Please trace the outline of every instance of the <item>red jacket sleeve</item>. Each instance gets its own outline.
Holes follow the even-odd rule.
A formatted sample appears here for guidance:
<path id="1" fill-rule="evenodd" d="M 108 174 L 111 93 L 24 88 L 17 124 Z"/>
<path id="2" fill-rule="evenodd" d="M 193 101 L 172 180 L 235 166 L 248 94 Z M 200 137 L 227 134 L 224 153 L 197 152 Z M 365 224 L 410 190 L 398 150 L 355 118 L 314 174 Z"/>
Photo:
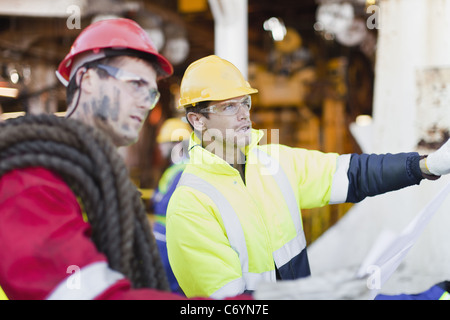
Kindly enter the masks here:
<path id="1" fill-rule="evenodd" d="M 90 225 L 83 220 L 80 207 L 74 194 L 60 178 L 51 172 L 42 168 L 28 168 L 9 172 L 0 179 L 0 284 L 9 299 L 46 299 L 57 287 L 64 288 L 64 282 L 72 273 L 74 269 L 80 269 L 100 263 L 105 264 L 106 259 L 104 255 L 98 252 L 94 244 L 90 239 Z M 128 280 L 122 279 L 116 281 L 95 297 L 101 299 L 167 299 L 178 298 L 178 296 L 153 290 L 132 290 Z"/>

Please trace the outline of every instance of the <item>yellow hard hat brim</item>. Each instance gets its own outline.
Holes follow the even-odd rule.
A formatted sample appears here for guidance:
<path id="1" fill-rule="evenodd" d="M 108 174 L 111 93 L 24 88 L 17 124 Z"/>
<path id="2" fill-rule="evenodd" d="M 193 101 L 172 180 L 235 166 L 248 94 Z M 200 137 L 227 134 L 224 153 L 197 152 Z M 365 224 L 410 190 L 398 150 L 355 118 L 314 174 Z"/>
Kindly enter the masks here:
<path id="1" fill-rule="evenodd" d="M 211 55 L 198 60 L 189 65 L 183 77 L 180 88 L 180 98 L 178 107 L 179 109 L 205 101 L 220 101 L 235 98 L 241 96 L 253 94 L 259 91 L 252 87 L 244 78 L 239 69 L 230 62 L 214 55 Z"/>
<path id="2" fill-rule="evenodd" d="M 200 97 L 192 99 L 188 98 L 182 99 L 179 100 L 178 110 L 184 108 L 188 106 L 194 105 L 197 103 L 205 101 L 219 101 L 236 98 L 241 96 L 254 94 L 258 92 L 258 90 L 253 88 L 249 88 L 243 87 L 245 88 L 236 88 L 231 92 L 224 93 L 223 95 L 205 93 Z"/>

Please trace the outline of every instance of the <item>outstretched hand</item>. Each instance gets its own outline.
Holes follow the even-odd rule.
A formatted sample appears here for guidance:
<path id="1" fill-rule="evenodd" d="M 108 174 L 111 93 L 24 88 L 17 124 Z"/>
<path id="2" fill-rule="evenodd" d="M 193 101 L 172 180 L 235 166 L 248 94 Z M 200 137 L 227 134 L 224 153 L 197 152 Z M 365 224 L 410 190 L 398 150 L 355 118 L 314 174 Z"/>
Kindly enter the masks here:
<path id="1" fill-rule="evenodd" d="M 426 159 L 426 166 L 429 171 L 434 175 L 439 176 L 444 175 L 450 173 L 450 138 L 446 143 L 437 150 L 428 155 Z"/>

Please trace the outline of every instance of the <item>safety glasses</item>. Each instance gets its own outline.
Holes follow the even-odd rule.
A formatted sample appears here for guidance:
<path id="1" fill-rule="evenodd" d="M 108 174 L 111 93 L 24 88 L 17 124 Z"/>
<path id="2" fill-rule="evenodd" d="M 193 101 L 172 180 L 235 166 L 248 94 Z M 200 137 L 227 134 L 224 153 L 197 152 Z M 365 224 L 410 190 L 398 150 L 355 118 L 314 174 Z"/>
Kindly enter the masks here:
<path id="1" fill-rule="evenodd" d="M 149 87 L 149 83 L 142 78 L 134 74 L 115 67 L 100 64 L 96 66 L 96 67 L 105 71 L 110 76 L 127 84 L 127 85 L 132 93 L 137 96 L 140 95 L 148 95 L 150 100 L 150 110 L 154 108 L 159 100 L 160 94 L 158 90 L 154 88 Z"/>
<path id="2" fill-rule="evenodd" d="M 231 99 L 217 104 L 211 105 L 203 109 L 199 112 L 206 113 L 213 113 L 223 115 L 233 115 L 237 114 L 241 106 L 245 108 L 248 112 L 251 108 L 251 96 L 245 96 L 244 98 L 236 99 Z"/>

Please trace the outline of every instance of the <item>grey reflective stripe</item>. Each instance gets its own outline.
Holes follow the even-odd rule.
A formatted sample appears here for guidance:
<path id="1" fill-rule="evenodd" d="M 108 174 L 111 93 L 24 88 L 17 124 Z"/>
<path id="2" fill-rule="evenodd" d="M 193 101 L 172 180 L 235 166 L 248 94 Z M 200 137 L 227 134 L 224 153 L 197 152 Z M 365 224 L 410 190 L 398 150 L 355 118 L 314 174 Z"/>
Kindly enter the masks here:
<path id="1" fill-rule="evenodd" d="M 332 182 L 330 199 L 329 204 L 333 204 L 344 203 L 347 198 L 349 183 L 348 175 L 347 175 L 351 158 L 351 154 L 344 154 L 346 155 L 341 155 L 337 157 L 336 164 L 336 169 L 333 178 Z"/>
<path id="2" fill-rule="evenodd" d="M 249 260 L 246 242 L 242 226 L 236 213 L 231 205 L 221 192 L 208 182 L 198 176 L 184 172 L 177 186 L 188 186 L 205 194 L 212 200 L 218 209 L 223 221 L 224 225 L 231 248 L 237 253 L 241 264 L 242 278 L 234 280 L 217 291 L 214 297 L 223 297 L 235 293 L 236 288 L 242 288 L 242 280 L 245 284 L 245 289 L 250 290 L 256 289 L 256 284 L 260 281 L 264 280 L 269 281 L 275 281 L 275 271 L 259 273 L 253 273 L 249 272 Z"/>
<path id="3" fill-rule="evenodd" d="M 97 262 L 84 267 L 73 273 L 58 285 L 47 298 L 47 300 L 92 300 L 118 281 L 124 278 L 124 275 L 109 268 L 106 262 Z"/>
<path id="4" fill-rule="evenodd" d="M 287 205 L 293 222 L 296 230 L 296 234 L 303 233 L 300 212 L 296 198 L 293 190 L 291 186 L 288 178 L 286 174 L 277 161 L 266 153 L 258 148 L 254 148 L 253 150 L 256 155 L 263 165 L 268 168 L 272 168 L 276 167 L 277 169 L 272 175 L 276 182 L 284 198 Z"/>
<path id="5" fill-rule="evenodd" d="M 246 284 L 242 277 L 237 279 L 233 280 L 223 286 L 212 294 L 210 296 L 211 298 L 216 299 L 224 299 L 224 298 L 238 295 L 242 293 L 246 290 Z"/>
<path id="6" fill-rule="evenodd" d="M 166 235 L 156 231 L 153 231 L 154 236 L 156 240 L 164 242 L 166 242 Z"/>
<path id="7" fill-rule="evenodd" d="M 242 293 L 246 290 L 256 290 L 257 286 L 262 282 L 276 282 L 276 276 L 274 271 L 268 271 L 261 273 L 245 273 L 242 277 L 231 281 L 209 296 L 214 299 L 221 299 L 232 296 L 235 296 Z"/>
<path id="8" fill-rule="evenodd" d="M 278 186 L 288 207 L 296 232 L 296 236 L 282 247 L 277 250 L 273 253 L 274 260 L 278 268 L 280 268 L 301 252 L 306 246 L 306 241 L 303 230 L 302 225 L 300 211 L 297 200 L 288 178 L 278 161 L 263 151 L 255 147 L 253 151 L 264 167 L 272 172 L 272 175 Z M 277 168 L 277 170 L 273 170 L 273 168 Z"/>
<path id="9" fill-rule="evenodd" d="M 203 193 L 209 197 L 217 207 L 221 215 L 230 245 L 234 251 L 238 253 L 241 265 L 242 272 L 248 272 L 248 255 L 244 233 L 238 217 L 233 208 L 226 198 L 212 185 L 203 179 L 195 175 L 187 173 L 183 173 L 177 186 L 187 186 L 195 189 Z"/>
<path id="10" fill-rule="evenodd" d="M 293 258 L 300 254 L 302 250 L 304 250 L 306 246 L 306 240 L 303 232 L 299 235 L 298 233 L 294 238 L 277 250 L 273 252 L 274 260 L 278 268 L 280 268 L 287 263 Z"/>
<path id="11" fill-rule="evenodd" d="M 244 279 L 246 284 L 246 288 L 249 290 L 255 290 L 257 285 L 262 281 L 264 281 L 271 282 L 276 281 L 276 275 L 274 270 L 270 270 L 272 271 L 268 271 L 260 273 L 250 273 L 248 272 L 243 274 Z"/>

